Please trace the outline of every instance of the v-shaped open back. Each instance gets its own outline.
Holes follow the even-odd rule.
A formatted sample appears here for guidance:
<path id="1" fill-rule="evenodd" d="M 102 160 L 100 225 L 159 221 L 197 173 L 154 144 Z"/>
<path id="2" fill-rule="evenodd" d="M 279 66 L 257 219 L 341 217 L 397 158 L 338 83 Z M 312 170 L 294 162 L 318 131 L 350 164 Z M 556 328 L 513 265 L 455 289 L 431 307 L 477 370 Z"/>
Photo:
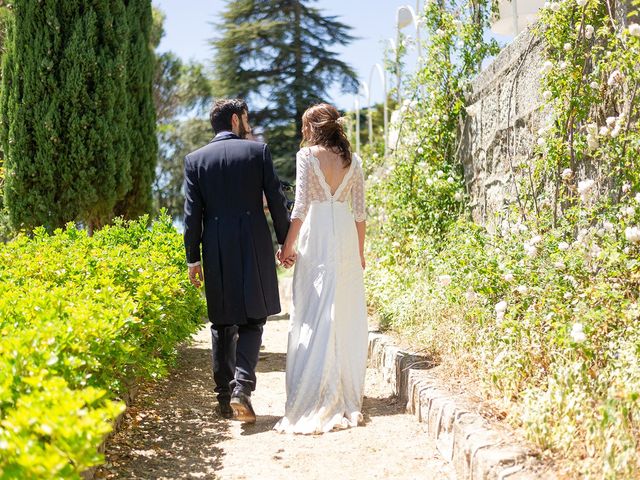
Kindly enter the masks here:
<path id="1" fill-rule="evenodd" d="M 319 158 L 318 158 L 309 147 L 309 153 L 310 159 L 313 164 L 314 170 L 318 177 L 328 197 L 333 198 L 338 197 L 347 181 L 353 169 L 353 160 L 350 164 L 339 183 L 334 188 L 327 182 L 326 175 L 322 169 Z"/>

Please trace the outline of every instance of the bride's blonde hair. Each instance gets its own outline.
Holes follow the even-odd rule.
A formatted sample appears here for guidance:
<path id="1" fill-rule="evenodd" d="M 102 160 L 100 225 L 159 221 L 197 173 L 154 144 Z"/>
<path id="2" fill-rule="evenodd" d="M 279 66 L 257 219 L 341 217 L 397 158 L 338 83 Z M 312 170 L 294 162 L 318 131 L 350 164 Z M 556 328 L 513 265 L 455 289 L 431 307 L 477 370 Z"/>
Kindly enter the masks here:
<path id="1" fill-rule="evenodd" d="M 352 158 L 351 147 L 343 127 L 343 120 L 335 107 L 326 103 L 321 103 L 312 106 L 305 111 L 302 117 L 302 139 L 301 146 L 305 146 L 320 145 L 328 149 L 341 156 L 345 167 L 348 167 L 351 163 Z"/>

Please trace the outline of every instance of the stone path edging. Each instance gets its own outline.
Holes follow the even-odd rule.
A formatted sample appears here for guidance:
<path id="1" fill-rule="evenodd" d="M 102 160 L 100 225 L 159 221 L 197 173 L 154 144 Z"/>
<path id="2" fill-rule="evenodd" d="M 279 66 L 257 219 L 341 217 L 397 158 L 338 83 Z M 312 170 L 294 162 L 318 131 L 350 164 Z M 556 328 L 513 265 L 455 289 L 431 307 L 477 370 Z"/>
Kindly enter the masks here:
<path id="1" fill-rule="evenodd" d="M 416 416 L 419 421 L 426 424 L 428 434 L 436 443 L 438 451 L 454 466 L 458 480 L 536 480 L 555 479 L 556 475 L 548 472 L 527 448 L 513 443 L 512 439 L 497 431 L 490 428 L 484 418 L 463 408 L 452 394 L 443 389 L 436 378 L 425 369 L 425 363 L 429 361 L 422 356 L 407 352 L 394 345 L 391 338 L 375 332 L 369 332 L 369 366 L 378 369 L 390 384 L 399 401 L 405 403 L 408 412 Z"/>

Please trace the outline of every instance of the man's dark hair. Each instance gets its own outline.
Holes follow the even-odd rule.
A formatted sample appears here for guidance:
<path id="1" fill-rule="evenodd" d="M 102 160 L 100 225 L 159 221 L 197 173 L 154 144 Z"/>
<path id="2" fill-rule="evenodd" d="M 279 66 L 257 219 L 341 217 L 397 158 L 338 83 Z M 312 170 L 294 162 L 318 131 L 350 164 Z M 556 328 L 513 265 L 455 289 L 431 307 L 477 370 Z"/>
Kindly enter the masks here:
<path id="1" fill-rule="evenodd" d="M 210 111 L 210 121 L 213 129 L 216 134 L 222 131 L 231 131 L 232 127 L 232 115 L 236 113 L 240 119 L 244 113 L 249 111 L 246 102 L 240 99 L 220 99 L 215 101 Z"/>

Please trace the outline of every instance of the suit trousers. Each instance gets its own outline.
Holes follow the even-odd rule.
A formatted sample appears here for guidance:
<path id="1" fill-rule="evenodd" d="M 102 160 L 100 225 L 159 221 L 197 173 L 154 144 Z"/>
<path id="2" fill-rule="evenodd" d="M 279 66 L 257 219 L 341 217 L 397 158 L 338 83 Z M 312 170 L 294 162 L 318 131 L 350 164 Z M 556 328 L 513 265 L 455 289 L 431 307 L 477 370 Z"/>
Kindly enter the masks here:
<path id="1" fill-rule="evenodd" d="M 240 391 L 249 396 L 256 387 L 256 370 L 262 338 L 263 328 L 267 318 L 255 320 L 251 319 L 253 323 L 242 325 L 211 325 L 212 340 L 213 374 L 215 385 L 215 390 L 219 402 L 228 402 L 232 393 Z"/>

